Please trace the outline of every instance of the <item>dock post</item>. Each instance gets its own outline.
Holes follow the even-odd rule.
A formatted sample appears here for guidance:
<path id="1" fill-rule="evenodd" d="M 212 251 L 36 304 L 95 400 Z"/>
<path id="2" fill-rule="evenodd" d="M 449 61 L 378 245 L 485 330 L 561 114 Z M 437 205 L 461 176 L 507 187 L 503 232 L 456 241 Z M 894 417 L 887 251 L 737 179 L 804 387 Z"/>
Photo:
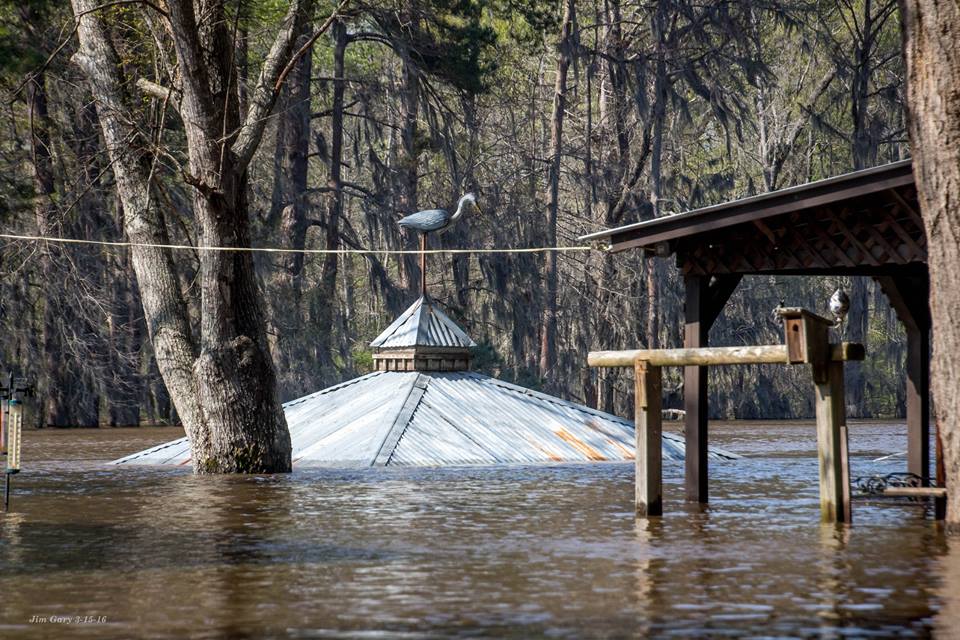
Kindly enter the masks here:
<path id="1" fill-rule="evenodd" d="M 635 363 L 635 435 L 636 439 L 635 462 L 635 491 L 636 513 L 641 516 L 662 516 L 662 445 L 661 441 L 662 423 L 661 406 L 662 384 L 662 375 L 660 366 L 652 366 L 646 361 L 637 359 Z"/>
<path id="2" fill-rule="evenodd" d="M 849 464 L 847 434 L 844 403 L 843 362 L 828 362 L 820 365 L 814 365 L 814 377 L 816 392 L 815 406 L 817 429 L 821 517 L 824 522 L 851 522 Z"/>
<path id="3" fill-rule="evenodd" d="M 707 503 L 709 491 L 708 426 L 708 369 L 704 366 L 685 366 L 683 374 L 683 397 L 685 414 L 685 452 L 684 459 L 686 500 L 692 502 Z M 702 348 L 708 346 L 709 328 L 706 303 L 709 278 L 690 276 L 685 279 L 685 303 L 684 314 L 685 320 L 683 342 L 684 348 Z"/>

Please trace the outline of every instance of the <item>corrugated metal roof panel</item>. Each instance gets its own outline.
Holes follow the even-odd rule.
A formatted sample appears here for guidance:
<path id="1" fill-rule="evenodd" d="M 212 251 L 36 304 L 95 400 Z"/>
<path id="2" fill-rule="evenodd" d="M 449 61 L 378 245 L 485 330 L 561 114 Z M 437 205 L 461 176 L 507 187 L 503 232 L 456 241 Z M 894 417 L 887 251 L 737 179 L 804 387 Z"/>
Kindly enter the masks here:
<path id="1" fill-rule="evenodd" d="M 420 346 L 426 347 L 467 348 L 476 346 L 475 342 L 429 298 L 422 296 L 371 343 L 371 347 L 386 348 L 400 348 Z"/>
<path id="2" fill-rule="evenodd" d="M 475 373 L 430 373 L 431 383 L 409 426 L 390 459 L 392 465 L 473 464 L 471 460 L 480 457 L 487 463 L 527 463 L 547 461 L 572 461 L 631 460 L 634 455 L 634 426 L 629 421 Z M 665 434 L 662 454 L 666 460 L 683 460 L 683 441 L 671 434 Z M 459 457 L 451 456 L 446 444 L 452 439 L 468 442 Z M 433 434 L 441 445 L 438 445 L 424 434 Z"/>
<path id="3" fill-rule="evenodd" d="M 618 460 L 631 460 L 634 456 L 634 426 L 630 421 L 480 374 L 468 372 L 376 372 L 283 405 L 291 433 L 294 465 L 301 466 L 369 466 L 376 464 L 418 466 Z M 190 453 L 185 437 L 118 460 L 116 464 L 187 464 Z M 683 459 L 683 439 L 673 434 L 663 434 L 663 455 L 666 460 Z M 728 459 L 737 456 L 711 447 L 709 455 L 715 459 Z"/>
<path id="4" fill-rule="evenodd" d="M 140 464 L 173 465 L 189 462 L 190 454 L 188 438 L 183 437 L 127 456 L 115 461 L 114 464 Z"/>

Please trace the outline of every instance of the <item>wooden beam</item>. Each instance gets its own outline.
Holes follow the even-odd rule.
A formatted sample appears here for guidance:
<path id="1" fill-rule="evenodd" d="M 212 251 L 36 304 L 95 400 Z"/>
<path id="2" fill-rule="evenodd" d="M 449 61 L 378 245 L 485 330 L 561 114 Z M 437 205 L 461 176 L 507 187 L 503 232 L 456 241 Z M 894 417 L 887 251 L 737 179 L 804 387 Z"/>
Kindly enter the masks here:
<path id="1" fill-rule="evenodd" d="M 841 261 L 846 266 L 851 268 L 857 266 L 842 247 L 823 229 L 821 225 L 814 225 L 814 230 L 820 239 L 828 245 L 832 250 L 836 260 L 831 262 Z"/>
<path id="2" fill-rule="evenodd" d="M 907 245 L 912 251 L 914 256 L 923 256 L 924 262 L 926 261 L 927 253 L 926 249 L 918 244 L 903 227 L 895 217 L 892 217 L 891 227 L 903 243 Z M 921 232 L 923 232 L 923 227 L 920 227 Z"/>
<path id="3" fill-rule="evenodd" d="M 838 227 L 842 234 L 861 254 L 863 260 L 873 266 L 880 266 L 880 263 L 867 246 L 857 238 L 855 234 L 846 226 L 842 219 L 843 216 L 849 214 L 849 210 L 845 208 L 833 218 L 834 224 Z"/>
<path id="4" fill-rule="evenodd" d="M 888 487 L 881 492 L 881 495 L 887 496 L 904 497 L 913 497 L 915 498 L 922 497 L 945 498 L 947 494 L 946 488 L 940 487 Z"/>
<path id="5" fill-rule="evenodd" d="M 704 503 L 708 502 L 708 471 L 709 467 L 708 444 L 707 369 L 702 366 L 687 366 L 684 370 L 685 447 L 685 494 L 688 501 Z M 743 277 L 738 274 L 709 277 L 685 277 L 685 309 L 684 348 L 699 348 L 707 346 L 709 331 Z"/>
<path id="6" fill-rule="evenodd" d="M 851 522 L 851 515 L 849 499 L 849 465 L 847 450 L 844 408 L 843 362 L 832 362 L 826 365 L 825 382 L 815 383 L 816 396 L 815 405 L 817 428 L 821 517 L 824 522 Z"/>
<path id="7" fill-rule="evenodd" d="M 880 227 L 892 228 L 897 223 L 889 217 L 878 225 L 868 224 L 864 225 L 856 224 L 853 229 L 854 233 L 859 233 L 861 229 L 865 231 L 873 241 L 880 245 L 889 257 L 887 262 L 893 262 L 901 264 L 906 264 L 910 261 L 902 255 L 894 246 L 889 243 Z"/>
<path id="8" fill-rule="evenodd" d="M 707 290 L 707 298 L 708 303 L 705 309 L 701 309 L 702 321 L 707 327 L 708 332 L 713 325 L 742 279 L 742 274 L 729 274 L 716 276 L 710 281 Z"/>
<path id="9" fill-rule="evenodd" d="M 905 211 L 910 215 L 911 219 L 918 223 L 921 228 L 925 228 L 923 224 L 922 219 L 915 206 L 909 202 L 898 192 L 896 188 L 892 188 L 887 191 Z"/>
<path id="10" fill-rule="evenodd" d="M 921 477 L 924 487 L 930 483 L 930 402 L 929 385 L 930 353 L 929 330 L 931 321 L 929 307 L 929 280 L 925 277 L 882 277 L 877 280 L 905 328 L 907 336 L 906 381 L 907 434 L 908 440 L 907 469 Z"/>
<path id="11" fill-rule="evenodd" d="M 920 275 L 908 276 L 879 276 L 875 278 L 880 285 L 901 322 L 907 327 L 922 330 L 929 330 L 931 325 L 931 317 L 929 307 L 929 276 L 924 273 Z"/>
<path id="12" fill-rule="evenodd" d="M 635 502 L 637 516 L 662 516 L 662 419 L 661 412 L 662 378 L 661 369 L 639 359 L 635 364 Z"/>
<path id="13" fill-rule="evenodd" d="M 636 360 L 644 360 L 655 366 L 713 366 L 747 364 L 790 364 L 787 345 L 763 345 L 757 346 L 715 347 L 673 349 L 606 351 L 596 351 L 588 353 L 588 367 L 631 367 Z M 857 343 L 843 343 L 829 345 L 829 360 L 836 362 L 864 360 L 864 347 Z"/>
<path id="14" fill-rule="evenodd" d="M 930 410 L 929 378 L 930 362 L 930 349 L 929 332 L 907 328 L 907 357 L 906 403 L 908 448 L 907 455 L 907 470 L 921 477 L 923 486 L 929 485 L 930 475 L 930 430 L 929 426 Z"/>
<path id="15" fill-rule="evenodd" d="M 701 366 L 687 366 L 684 370 L 685 447 L 685 497 L 687 501 L 703 503 L 708 502 L 708 476 L 709 468 L 708 445 L 708 409 L 707 402 L 708 392 L 707 369 Z M 707 346 L 709 331 L 716 314 L 710 314 L 710 307 L 714 305 L 708 301 L 708 277 L 687 277 L 685 281 L 685 309 L 684 348 L 699 348 Z"/>

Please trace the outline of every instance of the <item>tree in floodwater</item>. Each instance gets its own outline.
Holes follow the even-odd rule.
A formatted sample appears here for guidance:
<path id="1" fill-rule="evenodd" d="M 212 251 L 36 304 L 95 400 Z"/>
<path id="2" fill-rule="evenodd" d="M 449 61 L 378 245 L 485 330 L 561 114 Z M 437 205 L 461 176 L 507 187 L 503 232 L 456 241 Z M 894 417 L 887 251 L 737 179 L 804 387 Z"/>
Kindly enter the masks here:
<path id="1" fill-rule="evenodd" d="M 933 352 L 931 378 L 936 417 L 945 456 L 946 483 L 949 489 L 947 516 L 948 530 L 960 534 L 960 425 L 960 359 L 960 329 L 955 316 L 960 297 L 960 47 L 960 7 L 955 2 L 941 3 L 928 0 L 904 0 L 901 4 L 904 45 L 907 69 L 908 124 L 920 205 L 927 235 L 933 329 Z"/>
<path id="2" fill-rule="evenodd" d="M 124 229 L 134 245 L 131 255 L 158 364 L 191 443 L 195 472 L 288 472 L 291 466 L 289 434 L 277 394 L 275 374 L 266 337 L 263 300 L 249 252 L 199 252 L 199 335 L 191 323 L 172 255 L 165 249 L 143 245 L 169 244 L 166 221 L 154 194 L 159 141 L 146 137 L 136 124 L 137 97 L 130 95 L 131 77 L 118 52 L 124 38 L 94 0 L 72 0 L 80 46 L 73 58 L 88 77 L 124 211 Z M 170 87 L 142 78 L 135 84 L 180 117 L 186 150 L 187 163 L 178 170 L 190 189 L 194 216 L 199 227 L 198 244 L 207 246 L 250 247 L 247 173 L 289 65 L 294 41 L 314 9 L 311 0 L 292 1 L 241 114 L 235 41 L 239 16 L 230 16 L 223 1 L 168 0 L 165 12 L 154 6 L 143 8 L 145 23 L 163 23 L 153 34 L 160 42 L 158 54 L 172 72 L 166 79 Z"/>

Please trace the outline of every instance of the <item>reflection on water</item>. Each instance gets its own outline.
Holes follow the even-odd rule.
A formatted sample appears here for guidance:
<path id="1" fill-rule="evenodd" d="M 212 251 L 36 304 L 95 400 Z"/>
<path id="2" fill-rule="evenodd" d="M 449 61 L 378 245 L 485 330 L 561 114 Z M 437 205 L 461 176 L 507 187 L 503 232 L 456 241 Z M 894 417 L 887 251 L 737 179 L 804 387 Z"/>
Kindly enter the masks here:
<path id="1" fill-rule="evenodd" d="M 101 462 L 175 436 L 173 429 L 30 432 L 25 437 L 23 473 L 14 478 L 13 513 L 0 515 L 0 637 L 296 637 L 376 635 L 380 637 L 527 636 L 584 637 L 741 634 L 776 636 L 953 635 L 960 629 L 960 542 L 945 540 L 929 512 L 917 505 L 856 503 L 853 529 L 820 524 L 812 424 L 717 424 L 712 442 L 749 456 L 735 463 L 713 464 L 710 507 L 682 503 L 682 465 L 665 465 L 666 516 L 658 520 L 633 518 L 631 464 L 401 470 L 307 470 L 280 477 L 195 477 L 185 470 L 105 467 Z M 850 428 L 854 475 L 899 470 L 903 460 L 872 464 L 872 458 L 904 449 L 903 425 L 865 424 Z"/>

